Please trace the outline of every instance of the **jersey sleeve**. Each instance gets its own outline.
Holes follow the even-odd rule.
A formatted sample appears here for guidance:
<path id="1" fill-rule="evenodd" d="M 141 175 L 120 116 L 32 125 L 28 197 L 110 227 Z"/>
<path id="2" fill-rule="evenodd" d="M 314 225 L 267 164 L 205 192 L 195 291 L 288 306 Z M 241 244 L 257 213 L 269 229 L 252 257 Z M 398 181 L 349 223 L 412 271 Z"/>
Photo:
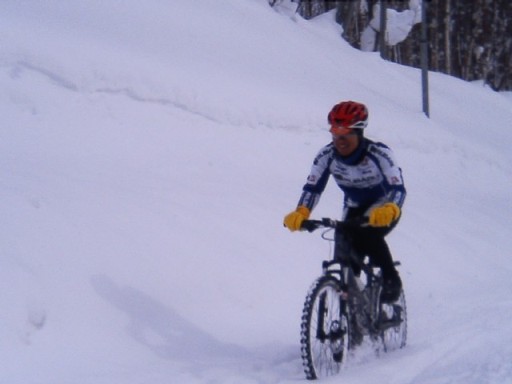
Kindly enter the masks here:
<path id="1" fill-rule="evenodd" d="M 387 187 L 386 200 L 395 203 L 401 208 L 405 200 L 406 192 L 401 168 L 397 165 L 394 154 L 390 148 L 383 144 L 379 143 L 372 149 L 378 159 L 380 168 L 385 179 L 385 183 Z"/>
<path id="2" fill-rule="evenodd" d="M 317 204 L 326 186 L 330 173 L 329 167 L 332 161 L 332 145 L 327 145 L 319 151 L 313 162 L 310 173 L 308 175 L 306 184 L 303 186 L 303 190 L 298 203 L 299 207 L 301 205 L 305 206 L 312 211 Z"/>

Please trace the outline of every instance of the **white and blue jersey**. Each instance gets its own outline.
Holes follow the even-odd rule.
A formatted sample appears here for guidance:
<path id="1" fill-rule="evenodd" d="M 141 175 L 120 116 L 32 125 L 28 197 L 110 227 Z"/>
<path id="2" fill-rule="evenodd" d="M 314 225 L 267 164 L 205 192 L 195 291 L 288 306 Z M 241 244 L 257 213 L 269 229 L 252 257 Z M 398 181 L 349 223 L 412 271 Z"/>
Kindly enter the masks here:
<path id="1" fill-rule="evenodd" d="M 345 158 L 338 153 L 332 143 L 323 147 L 316 156 L 312 167 L 298 204 L 306 206 L 311 210 L 315 207 L 326 186 L 330 174 L 344 193 L 344 203 L 345 211 L 352 208 L 362 213 L 367 212 L 374 206 L 383 204 L 390 201 L 401 207 L 405 199 L 406 193 L 401 170 L 396 163 L 391 149 L 382 143 L 375 142 L 363 137 L 361 143 L 353 154 Z"/>

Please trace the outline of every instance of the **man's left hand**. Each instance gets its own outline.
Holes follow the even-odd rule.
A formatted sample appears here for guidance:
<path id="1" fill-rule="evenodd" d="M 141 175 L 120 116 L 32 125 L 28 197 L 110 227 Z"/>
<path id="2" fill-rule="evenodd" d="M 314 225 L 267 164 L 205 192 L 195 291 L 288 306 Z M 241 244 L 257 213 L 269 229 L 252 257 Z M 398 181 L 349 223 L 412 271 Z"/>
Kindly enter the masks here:
<path id="1" fill-rule="evenodd" d="M 394 203 L 387 203 L 375 208 L 370 212 L 369 221 L 369 225 L 373 227 L 386 227 L 390 225 L 394 220 L 398 219 L 401 211 L 399 206 Z"/>

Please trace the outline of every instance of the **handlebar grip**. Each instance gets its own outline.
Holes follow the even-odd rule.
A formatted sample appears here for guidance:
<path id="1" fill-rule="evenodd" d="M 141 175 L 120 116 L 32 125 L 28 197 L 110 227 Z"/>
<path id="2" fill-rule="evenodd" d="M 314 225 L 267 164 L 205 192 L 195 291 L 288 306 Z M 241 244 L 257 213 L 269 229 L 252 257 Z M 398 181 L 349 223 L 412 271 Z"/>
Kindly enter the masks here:
<path id="1" fill-rule="evenodd" d="M 301 225 L 301 230 L 305 230 L 309 232 L 312 232 L 319 228 L 321 225 L 322 227 L 322 222 L 318 220 L 304 220 Z"/>

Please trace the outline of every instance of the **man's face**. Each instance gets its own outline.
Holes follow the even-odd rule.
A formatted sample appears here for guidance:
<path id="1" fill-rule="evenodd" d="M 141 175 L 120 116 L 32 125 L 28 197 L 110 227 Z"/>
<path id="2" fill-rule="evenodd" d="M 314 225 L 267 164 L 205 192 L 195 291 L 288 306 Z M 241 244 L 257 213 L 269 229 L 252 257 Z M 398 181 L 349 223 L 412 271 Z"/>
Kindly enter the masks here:
<path id="1" fill-rule="evenodd" d="M 359 142 L 359 136 L 354 132 L 349 133 L 341 135 L 337 135 L 333 134 L 332 137 L 333 143 L 336 149 L 340 155 L 345 156 L 349 156 L 355 151 L 358 146 Z"/>

